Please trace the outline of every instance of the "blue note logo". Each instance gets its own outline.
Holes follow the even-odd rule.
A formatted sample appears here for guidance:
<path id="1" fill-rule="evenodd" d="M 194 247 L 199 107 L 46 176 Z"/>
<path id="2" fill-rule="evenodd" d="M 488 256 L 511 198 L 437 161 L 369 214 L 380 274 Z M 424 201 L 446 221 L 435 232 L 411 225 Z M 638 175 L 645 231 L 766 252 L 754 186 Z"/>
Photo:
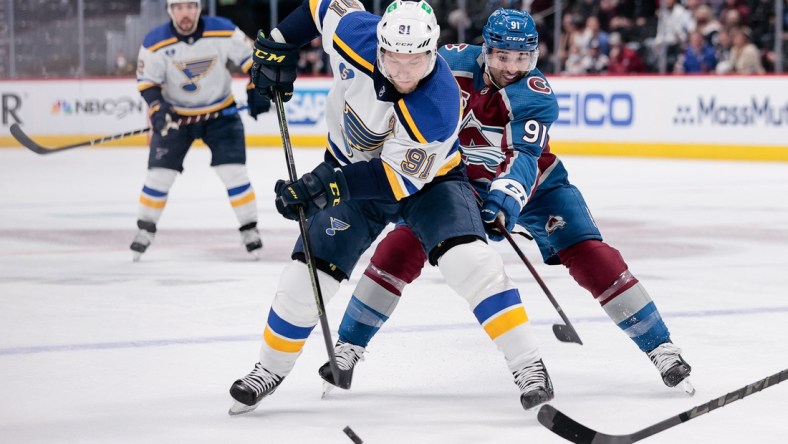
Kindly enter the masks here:
<path id="1" fill-rule="evenodd" d="M 346 80 L 351 79 L 355 77 L 355 74 L 353 70 L 347 67 L 344 63 L 340 63 L 339 68 L 340 72 L 340 76 L 342 80 Z"/>
<path id="2" fill-rule="evenodd" d="M 327 228 L 325 231 L 328 236 L 334 236 L 337 231 L 342 231 L 346 230 L 350 228 L 350 224 L 330 216 L 330 228 Z"/>
<path id="3" fill-rule="evenodd" d="M 180 85 L 183 90 L 189 92 L 196 92 L 199 88 L 197 82 L 206 76 L 216 63 L 216 58 L 214 57 L 207 59 L 196 60 L 185 62 L 174 62 L 178 69 L 182 71 L 184 75 L 188 78 L 188 81 Z"/>

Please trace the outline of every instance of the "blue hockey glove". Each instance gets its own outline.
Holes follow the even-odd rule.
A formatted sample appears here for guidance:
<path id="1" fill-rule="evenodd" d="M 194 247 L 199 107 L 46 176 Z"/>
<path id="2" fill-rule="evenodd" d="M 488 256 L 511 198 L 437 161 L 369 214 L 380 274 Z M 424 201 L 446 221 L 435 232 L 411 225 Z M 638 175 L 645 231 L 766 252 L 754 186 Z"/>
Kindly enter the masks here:
<path id="1" fill-rule="evenodd" d="M 250 72 L 251 80 L 261 95 L 270 99 L 274 98 L 272 88 L 276 88 L 281 92 L 283 101 L 287 103 L 293 96 L 293 85 L 296 78 L 297 63 L 299 58 L 299 49 L 297 45 L 286 43 L 280 43 L 267 39 L 261 29 L 254 44 L 253 66 Z"/>
<path id="2" fill-rule="evenodd" d="M 287 219 L 298 220 L 298 206 L 304 206 L 305 216 L 308 218 L 327 207 L 339 205 L 342 201 L 350 199 L 347 183 L 341 170 L 335 169 L 328 164 L 323 162 L 310 173 L 305 174 L 295 182 L 289 182 L 282 180 L 277 181 L 275 188 L 276 197 L 275 204 L 278 212 Z"/>
<path id="3" fill-rule="evenodd" d="M 169 130 L 176 130 L 180 127 L 177 121 L 177 115 L 174 111 L 169 103 L 163 100 L 155 100 L 149 104 L 149 116 L 153 130 L 165 137 L 168 135 Z"/>
<path id="4" fill-rule="evenodd" d="M 247 87 L 247 94 L 248 114 L 256 121 L 258 115 L 268 112 L 270 109 L 271 104 L 269 99 L 263 96 L 255 89 L 254 84 L 250 83 Z"/>
<path id="5" fill-rule="evenodd" d="M 503 224 L 508 233 L 513 230 L 520 213 L 527 202 L 528 197 L 523 186 L 519 182 L 509 179 L 495 179 L 492 183 L 489 193 L 482 206 L 481 215 L 487 233 L 489 238 L 494 241 L 500 241 L 504 238 L 503 233 L 499 230 L 496 219 L 500 213 L 503 217 Z"/>

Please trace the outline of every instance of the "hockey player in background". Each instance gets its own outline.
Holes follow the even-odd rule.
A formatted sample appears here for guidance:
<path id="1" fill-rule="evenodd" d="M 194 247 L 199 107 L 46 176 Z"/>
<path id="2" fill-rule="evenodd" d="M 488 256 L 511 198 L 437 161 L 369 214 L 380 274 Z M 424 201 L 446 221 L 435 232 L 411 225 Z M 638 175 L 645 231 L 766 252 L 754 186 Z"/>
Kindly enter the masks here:
<path id="1" fill-rule="evenodd" d="M 315 255 L 323 297 L 326 304 L 335 295 L 341 281 L 348 278 L 361 255 L 389 223 L 404 219 L 421 240 L 431 265 L 436 265 L 451 288 L 465 299 L 486 332 L 502 353 L 520 391 L 520 402 L 527 410 L 553 398 L 552 385 L 537 347 L 518 291 L 505 273 L 501 257 L 487 244 L 483 224 L 470 186 L 465 177 L 457 137 L 461 115 L 460 90 L 445 61 L 437 53 L 438 24 L 434 13 L 426 2 L 394 1 L 381 17 L 366 12 L 357 0 L 308 0 L 271 31 L 271 41 L 261 33 L 257 37 L 253 80 L 259 89 L 277 88 L 287 98 L 292 89 L 299 48 L 321 33 L 335 75 L 327 99 L 326 111 L 329 143 L 325 161 L 293 183 L 279 181 L 276 186 L 278 212 L 295 221 L 299 205 L 307 212 L 311 252 Z M 319 317 L 300 238 L 293 252 L 293 260 L 282 273 L 265 327 L 259 360 L 253 371 L 233 384 L 229 392 L 235 401 L 229 414 L 250 412 L 279 386 L 292 369 Z"/>
<path id="2" fill-rule="evenodd" d="M 263 246 L 257 227 L 257 210 L 255 194 L 247 173 L 244 129 L 240 116 L 233 111 L 235 99 L 231 91 L 231 74 L 227 66 L 228 59 L 248 73 L 252 65 L 252 41 L 228 19 L 216 17 L 200 17 L 201 5 L 197 0 L 167 0 L 167 10 L 172 20 L 151 30 L 146 36 L 139 51 L 137 74 L 138 89 L 148 105 L 152 131 L 147 173 L 140 197 L 137 224 L 139 230 L 130 246 L 136 261 L 151 245 L 170 190 L 178 174 L 183 171 L 183 160 L 195 139 L 202 139 L 212 152 L 211 165 L 225 185 L 231 205 L 239 222 L 242 241 L 248 252 L 257 253 Z M 270 109 L 270 101 L 258 93 L 251 84 L 247 87 L 248 113 L 254 118 Z M 198 115 L 224 110 L 229 111 L 218 118 L 179 127 L 177 123 L 178 118 Z"/>
<path id="3" fill-rule="evenodd" d="M 504 235 L 494 227 L 499 217 L 509 232 L 519 223 L 533 236 L 547 265 L 563 264 L 579 285 L 589 291 L 612 321 L 651 359 L 668 387 L 678 386 L 692 395 L 694 390 L 687 379 L 692 368 L 682 358 L 680 349 L 671 342 L 669 332 L 653 301 L 645 289 L 631 273 L 619 252 L 605 243 L 579 190 L 570 183 L 564 165 L 548 148 L 548 130 L 558 115 L 557 100 L 543 74 L 535 68 L 538 56 L 538 34 L 532 18 L 527 12 L 499 9 L 492 13 L 483 29 L 484 44 L 480 47 L 463 44 L 443 46 L 440 50 L 461 88 L 464 101 L 464 117 L 459 136 L 461 149 L 471 183 L 484 199 L 481 214 L 491 240 L 500 241 Z M 380 242 L 349 303 L 340 326 L 335 352 L 341 380 L 335 382 L 327 363 L 318 370 L 325 382 L 346 389 L 350 388 L 354 366 L 361 359 L 370 340 L 394 311 L 404 287 L 418 277 L 426 259 L 418 234 L 401 223 Z"/>

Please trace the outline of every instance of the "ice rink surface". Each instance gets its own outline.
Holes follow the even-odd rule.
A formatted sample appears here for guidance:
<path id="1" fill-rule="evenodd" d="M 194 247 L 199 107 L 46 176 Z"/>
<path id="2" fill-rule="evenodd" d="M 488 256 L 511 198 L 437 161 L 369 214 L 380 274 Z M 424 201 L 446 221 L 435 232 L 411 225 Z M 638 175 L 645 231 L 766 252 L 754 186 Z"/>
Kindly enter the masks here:
<path id="1" fill-rule="evenodd" d="M 434 267 L 406 290 L 397 312 L 371 344 L 349 391 L 336 390 L 323 401 L 317 369 L 327 358 L 318 326 L 285 383 L 251 415 L 228 417 L 229 385 L 254 367 L 269 305 L 298 230 L 296 223 L 282 219 L 273 209 L 274 180 L 287 177 L 282 149 L 250 150 L 248 164 L 258 200 L 264 251 L 260 261 L 252 261 L 241 245 L 236 223 L 220 180 L 210 169 L 207 149 L 194 149 L 172 191 L 154 244 L 139 263 L 132 263 L 128 246 L 135 232 L 136 210 L 147 158 L 145 149 L 103 148 L 39 156 L 22 149 L 0 149 L 0 443 L 351 443 L 341 430 L 349 424 L 367 444 L 440 443 L 563 443 L 519 406 L 518 391 L 501 357 L 475 320 L 464 301 L 451 293 Z M 521 238 L 519 242 L 576 327 L 586 345 L 559 343 L 549 327 L 560 318 L 508 244 L 496 244 L 520 289 L 557 393 L 553 405 L 586 425 L 606 433 L 631 433 L 788 367 L 788 164 L 569 157 L 563 159 L 574 183 L 581 187 L 606 240 L 620 251 L 651 294 L 693 370 L 694 398 L 664 387 L 654 366 L 607 317 L 592 297 L 574 283 L 563 268 L 541 264 L 536 245 Z M 788 437 L 788 383 L 783 383 L 647 439 L 652 443 L 784 443 Z M 330 325 L 336 329 L 351 292 L 369 258 L 369 251 L 327 309 Z M 321 150 L 295 150 L 298 172 L 307 172 L 321 160 Z"/>

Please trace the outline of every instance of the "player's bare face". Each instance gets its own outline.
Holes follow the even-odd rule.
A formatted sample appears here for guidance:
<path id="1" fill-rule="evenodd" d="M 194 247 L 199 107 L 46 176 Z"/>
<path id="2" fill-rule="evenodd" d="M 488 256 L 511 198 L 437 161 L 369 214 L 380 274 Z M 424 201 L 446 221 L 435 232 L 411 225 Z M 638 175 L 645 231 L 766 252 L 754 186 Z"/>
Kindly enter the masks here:
<path id="1" fill-rule="evenodd" d="M 487 55 L 486 62 L 488 66 L 488 70 L 496 85 L 502 88 L 518 81 L 525 76 L 530 65 L 533 52 L 529 51 L 516 51 L 493 48 L 491 52 Z"/>
<path id="2" fill-rule="evenodd" d="M 389 52 L 385 52 L 382 57 L 386 72 L 390 80 L 399 93 L 406 94 L 415 90 L 420 80 L 421 80 L 429 66 L 430 58 L 430 53 L 404 54 Z"/>
<path id="3" fill-rule="evenodd" d="M 195 3 L 177 3 L 170 6 L 172 15 L 173 21 L 179 34 L 184 35 L 191 35 L 196 29 L 198 21 L 198 3 L 194 2 Z"/>

